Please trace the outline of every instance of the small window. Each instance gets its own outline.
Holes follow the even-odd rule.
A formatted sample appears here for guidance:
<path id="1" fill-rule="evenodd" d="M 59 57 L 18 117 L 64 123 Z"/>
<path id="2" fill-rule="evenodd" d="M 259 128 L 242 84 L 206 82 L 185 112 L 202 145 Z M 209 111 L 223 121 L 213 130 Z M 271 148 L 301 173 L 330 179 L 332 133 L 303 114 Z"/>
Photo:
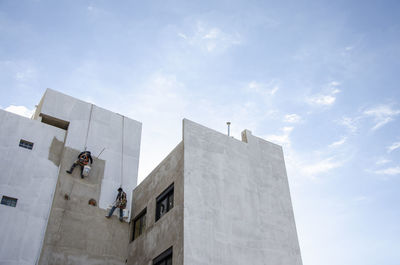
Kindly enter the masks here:
<path id="1" fill-rule="evenodd" d="M 172 265 L 172 256 L 173 250 L 172 252 L 172 247 L 171 247 L 165 251 L 153 260 L 153 265 Z"/>
<path id="2" fill-rule="evenodd" d="M 173 196 L 174 194 L 174 183 L 170 186 L 156 198 L 156 221 L 160 219 L 166 213 L 173 208 L 174 200 Z"/>
<path id="3" fill-rule="evenodd" d="M 32 150 L 34 143 L 21 139 L 19 143 L 19 146 L 24 148 L 28 148 L 26 149 Z"/>
<path id="4" fill-rule="evenodd" d="M 135 218 L 133 224 L 133 232 L 132 241 L 139 237 L 145 231 L 146 225 L 146 209 L 145 209 L 136 217 Z"/>
<path id="5" fill-rule="evenodd" d="M 1 204 L 6 205 L 12 207 L 16 207 L 17 201 L 17 199 L 15 198 L 4 196 L 2 196 Z"/>

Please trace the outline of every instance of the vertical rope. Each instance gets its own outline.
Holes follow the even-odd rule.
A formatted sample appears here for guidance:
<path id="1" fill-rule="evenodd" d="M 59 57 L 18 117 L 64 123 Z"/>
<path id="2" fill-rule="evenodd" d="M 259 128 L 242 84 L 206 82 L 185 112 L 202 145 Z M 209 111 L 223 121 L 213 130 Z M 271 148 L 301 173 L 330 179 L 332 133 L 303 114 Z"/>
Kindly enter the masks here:
<path id="1" fill-rule="evenodd" d="M 125 117 L 123 115 L 122 118 L 122 142 L 121 140 L 122 144 L 122 148 L 121 161 L 121 188 L 123 185 L 123 171 L 124 167 L 122 166 L 124 166 L 123 162 L 124 158 L 124 121 Z"/>
<path id="2" fill-rule="evenodd" d="M 91 104 L 91 108 L 90 113 L 88 125 L 86 136 L 85 143 L 84 151 L 87 151 L 87 144 L 89 132 L 91 123 L 93 108 L 93 106 L 95 105 Z"/>

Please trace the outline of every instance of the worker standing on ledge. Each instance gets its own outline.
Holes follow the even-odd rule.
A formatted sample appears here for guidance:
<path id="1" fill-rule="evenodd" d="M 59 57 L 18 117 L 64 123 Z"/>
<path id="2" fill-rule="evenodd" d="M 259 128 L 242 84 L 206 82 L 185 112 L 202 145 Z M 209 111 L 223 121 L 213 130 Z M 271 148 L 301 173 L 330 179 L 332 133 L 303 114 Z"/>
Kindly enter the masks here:
<path id="1" fill-rule="evenodd" d="M 118 194 L 114 203 L 108 214 L 107 216 L 106 214 L 106 218 L 110 218 L 117 207 L 118 208 L 120 209 L 120 211 L 119 219 L 122 223 L 123 219 L 123 209 L 125 209 L 126 208 L 127 200 L 126 194 L 121 187 L 119 188 L 118 189 Z"/>
<path id="2" fill-rule="evenodd" d="M 66 171 L 68 174 L 72 174 L 72 173 L 74 169 L 77 165 L 80 165 L 81 169 L 81 176 L 82 180 L 84 178 L 83 171 L 85 166 L 89 164 L 89 160 L 91 165 L 93 162 L 93 160 L 91 156 L 91 152 L 89 151 L 83 151 L 78 155 L 78 159 L 74 162 L 70 169 Z"/>

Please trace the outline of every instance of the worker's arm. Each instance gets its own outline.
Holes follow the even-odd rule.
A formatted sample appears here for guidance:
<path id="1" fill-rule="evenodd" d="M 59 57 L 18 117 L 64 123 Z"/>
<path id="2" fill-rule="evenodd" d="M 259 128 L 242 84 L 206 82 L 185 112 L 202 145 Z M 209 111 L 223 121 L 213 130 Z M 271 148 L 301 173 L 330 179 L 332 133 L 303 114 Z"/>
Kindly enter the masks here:
<path id="1" fill-rule="evenodd" d="M 93 163 L 93 159 L 92 159 L 91 155 L 89 155 L 90 163 L 92 164 Z"/>

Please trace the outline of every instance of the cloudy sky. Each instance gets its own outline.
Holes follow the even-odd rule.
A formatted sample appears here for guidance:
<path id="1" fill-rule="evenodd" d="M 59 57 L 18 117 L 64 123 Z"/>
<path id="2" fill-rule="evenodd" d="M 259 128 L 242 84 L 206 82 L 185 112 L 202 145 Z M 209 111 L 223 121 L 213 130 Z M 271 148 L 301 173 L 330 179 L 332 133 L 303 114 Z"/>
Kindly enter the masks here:
<path id="1" fill-rule="evenodd" d="M 47 87 L 51 88 L 143 122 L 143 131 L 139 179 L 143 179 L 180 141 L 182 119 L 187 118 L 222 132 L 226 132 L 226 121 L 232 121 L 232 133 L 237 139 L 244 128 L 270 141 L 283 145 L 304 265 L 398 265 L 400 260 L 400 88 L 400 2 L 387 0 L 377 1 L 283 1 L 223 0 L 211 1 L 149 1 L 101 0 L 83 1 L 0 0 L 0 107 L 28 117 Z"/>

